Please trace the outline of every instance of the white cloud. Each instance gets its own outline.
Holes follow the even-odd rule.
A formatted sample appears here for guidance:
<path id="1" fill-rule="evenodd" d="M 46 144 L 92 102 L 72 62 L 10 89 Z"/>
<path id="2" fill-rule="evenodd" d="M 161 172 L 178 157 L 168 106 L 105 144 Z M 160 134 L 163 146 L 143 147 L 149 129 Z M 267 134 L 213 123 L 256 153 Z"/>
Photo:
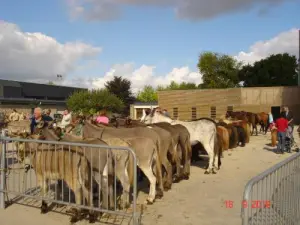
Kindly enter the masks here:
<path id="1" fill-rule="evenodd" d="M 249 11 L 256 8 L 260 14 L 267 11 L 274 6 L 287 2 L 296 2 L 299 0 L 208 0 L 210 1 L 204 0 L 67 0 L 72 18 L 81 17 L 87 20 L 110 20 L 119 18 L 122 14 L 122 6 L 144 6 L 167 7 L 172 8 L 178 17 L 182 19 L 201 20 L 213 18 L 223 14 L 240 11 Z"/>
<path id="2" fill-rule="evenodd" d="M 128 63 L 126 64 L 117 64 L 112 67 L 103 77 L 92 80 L 92 86 L 96 88 L 102 88 L 106 82 L 110 80 L 115 76 L 121 76 L 130 80 L 132 83 L 133 92 L 136 93 L 140 90 L 146 85 L 151 85 L 155 87 L 159 85 L 168 85 L 172 81 L 179 82 L 177 83 L 184 82 L 190 82 L 198 84 L 202 83 L 202 78 L 200 74 L 196 72 L 191 71 L 188 67 L 175 68 L 169 73 L 165 75 L 155 75 L 155 66 L 142 65 L 141 67 L 135 68 L 133 63 Z"/>
<path id="3" fill-rule="evenodd" d="M 283 32 L 277 35 L 277 36 L 265 41 L 259 41 L 250 46 L 249 51 L 247 52 L 242 51 L 237 54 L 236 58 L 241 61 L 243 61 L 246 63 L 252 63 L 267 57 L 272 54 L 287 53 L 294 55 L 298 57 L 299 51 L 299 44 L 298 40 L 299 36 L 299 31 L 295 28 L 288 31 Z"/>
<path id="4" fill-rule="evenodd" d="M 37 81 L 46 82 L 55 79 L 57 74 L 61 74 L 64 76 L 71 72 L 76 68 L 77 64 L 80 60 L 87 59 L 96 55 L 101 51 L 101 48 L 92 46 L 81 42 L 69 42 L 62 44 L 53 38 L 41 33 L 30 33 L 21 31 L 17 25 L 5 22 L 0 22 L 0 77 L 4 79 L 23 80 Z"/>

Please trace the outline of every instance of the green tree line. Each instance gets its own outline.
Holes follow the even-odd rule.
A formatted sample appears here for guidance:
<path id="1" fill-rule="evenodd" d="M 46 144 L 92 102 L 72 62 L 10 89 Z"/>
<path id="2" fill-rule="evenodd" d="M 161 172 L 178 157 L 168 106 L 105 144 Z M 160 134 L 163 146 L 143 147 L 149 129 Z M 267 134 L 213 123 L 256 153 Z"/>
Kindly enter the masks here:
<path id="1" fill-rule="evenodd" d="M 167 90 L 177 90 L 200 89 L 221 88 L 277 86 L 297 86 L 297 74 L 298 70 L 296 57 L 287 53 L 271 55 L 252 64 L 245 64 L 239 61 L 232 56 L 215 52 L 204 52 L 199 55 L 197 66 L 202 77 L 199 76 L 199 81 L 202 79 L 202 83 L 198 85 L 187 82 L 177 83 L 173 81 L 168 85 L 155 87 L 147 85 L 134 96 L 132 92 L 131 81 L 120 76 L 114 76 L 112 80 L 105 83 L 105 88 L 98 90 L 80 91 L 73 94 L 67 101 L 68 107 L 73 111 L 87 113 L 94 113 L 104 108 L 110 111 L 129 114 L 129 105 L 135 101 L 148 102 L 154 102 L 158 100 L 157 92 Z"/>

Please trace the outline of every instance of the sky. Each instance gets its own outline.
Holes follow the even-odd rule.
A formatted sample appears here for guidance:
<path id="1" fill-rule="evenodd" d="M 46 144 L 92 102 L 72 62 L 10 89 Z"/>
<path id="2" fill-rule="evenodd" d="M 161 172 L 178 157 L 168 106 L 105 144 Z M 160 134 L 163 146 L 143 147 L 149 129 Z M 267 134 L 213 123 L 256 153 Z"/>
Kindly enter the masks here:
<path id="1" fill-rule="evenodd" d="M 144 85 L 168 85 L 171 81 L 180 82 L 193 82 L 198 84 L 202 82 L 201 75 L 197 68 L 198 55 L 204 51 L 212 51 L 230 55 L 245 63 L 252 63 L 273 54 L 287 52 L 298 57 L 298 31 L 300 27 L 300 0 L 143 0 L 29 0 L 25 1 L 13 0 L 2 0 L 0 4 L 0 78 L 7 79 L 47 83 L 51 81 L 58 84 L 81 87 L 96 88 L 102 88 L 105 82 L 109 80 L 114 76 L 122 76 L 131 80 L 134 93 L 142 89 Z M 57 80 L 57 74 L 62 74 L 63 80 Z"/>

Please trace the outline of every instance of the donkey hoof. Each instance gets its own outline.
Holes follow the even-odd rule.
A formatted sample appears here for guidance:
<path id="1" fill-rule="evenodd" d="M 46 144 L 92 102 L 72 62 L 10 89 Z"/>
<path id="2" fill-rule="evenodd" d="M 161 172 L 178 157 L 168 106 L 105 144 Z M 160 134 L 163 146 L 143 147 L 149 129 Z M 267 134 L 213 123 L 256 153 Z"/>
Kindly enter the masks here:
<path id="1" fill-rule="evenodd" d="M 78 218 L 78 216 L 77 215 L 73 215 L 72 217 L 71 215 L 70 222 L 72 224 L 73 224 L 79 221 Z"/>
<path id="2" fill-rule="evenodd" d="M 180 180 L 178 176 L 176 174 L 173 178 L 173 183 L 179 183 Z"/>
<path id="3" fill-rule="evenodd" d="M 47 213 L 47 209 L 42 207 L 41 210 L 41 214 L 46 214 Z"/>
<path id="4" fill-rule="evenodd" d="M 183 177 L 184 180 L 189 180 L 189 175 L 188 174 L 184 174 Z"/>
<path id="5" fill-rule="evenodd" d="M 154 200 L 148 199 L 146 201 L 147 205 L 152 205 L 154 202 Z"/>
<path id="6" fill-rule="evenodd" d="M 167 192 L 171 189 L 167 187 L 164 187 L 164 191 Z"/>
<path id="7" fill-rule="evenodd" d="M 212 174 L 216 174 L 218 173 L 214 170 L 213 169 Z"/>
<path id="8" fill-rule="evenodd" d="M 95 223 L 97 219 L 97 216 L 94 214 L 89 214 L 89 223 Z"/>
<path id="9" fill-rule="evenodd" d="M 41 208 L 41 214 L 46 214 L 48 210 L 47 204 L 46 203 L 42 203 Z"/>
<path id="10" fill-rule="evenodd" d="M 206 170 L 204 173 L 205 174 L 210 174 L 210 172 Z"/>
<path id="11" fill-rule="evenodd" d="M 163 191 L 161 190 L 157 190 L 156 194 L 156 198 L 159 199 L 161 199 L 163 196 Z"/>

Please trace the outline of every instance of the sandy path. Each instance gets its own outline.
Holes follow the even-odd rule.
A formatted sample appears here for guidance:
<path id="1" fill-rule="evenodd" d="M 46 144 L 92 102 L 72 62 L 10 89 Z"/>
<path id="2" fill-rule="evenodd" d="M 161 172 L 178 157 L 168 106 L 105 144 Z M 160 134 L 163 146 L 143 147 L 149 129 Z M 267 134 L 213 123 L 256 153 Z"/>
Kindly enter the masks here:
<path id="1" fill-rule="evenodd" d="M 244 148 L 238 148 L 231 152 L 226 152 L 222 162 L 222 169 L 215 175 L 205 175 L 203 169 L 198 166 L 192 166 L 190 180 L 173 185 L 172 190 L 166 193 L 163 199 L 156 201 L 154 205 L 146 206 L 142 220 L 142 225 L 151 225 L 155 224 L 162 225 L 199 225 L 237 225 L 242 223 L 240 217 L 242 196 L 245 185 L 249 179 L 287 157 L 291 154 L 277 155 L 271 151 L 271 147 L 264 145 L 270 142 L 270 134 L 264 136 L 252 137 L 250 143 Z M 46 215 L 41 215 L 39 209 L 17 205 L 13 205 L 4 210 L 0 210 L 0 217 L 1 225 L 63 225 L 68 224 L 68 216 L 62 215 L 57 213 L 51 212 Z M 226 199 L 234 202 L 233 208 L 226 208 L 225 203 Z M 146 196 L 142 192 L 138 198 L 142 199 Z M 295 134 L 296 141 L 299 143 L 298 135 Z M 84 220 L 78 224 L 88 224 Z"/>

